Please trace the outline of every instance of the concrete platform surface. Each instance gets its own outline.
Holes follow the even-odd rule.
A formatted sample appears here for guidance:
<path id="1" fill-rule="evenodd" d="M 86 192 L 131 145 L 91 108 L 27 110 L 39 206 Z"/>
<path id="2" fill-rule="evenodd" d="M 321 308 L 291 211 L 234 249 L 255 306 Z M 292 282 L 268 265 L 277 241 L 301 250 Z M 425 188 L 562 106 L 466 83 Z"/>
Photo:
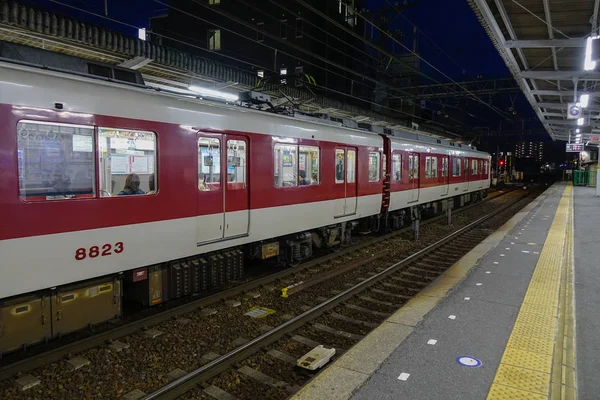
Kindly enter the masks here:
<path id="1" fill-rule="evenodd" d="M 574 394 L 575 383 L 562 376 L 566 370 L 571 378 L 575 376 L 574 362 L 566 369 L 567 359 L 574 360 L 574 345 L 566 349 L 568 325 L 575 323 L 571 302 L 567 301 L 572 292 L 565 291 L 569 286 L 569 235 L 572 231 L 572 186 L 555 184 L 459 261 L 441 277 L 345 354 L 294 396 L 293 400 L 322 399 L 476 399 L 557 398 L 561 394 Z M 600 398 L 599 382 L 589 382 L 589 390 L 598 396 L 585 398 Z M 593 329 L 600 328 L 600 315 L 593 315 L 598 326 L 590 327 L 587 339 L 592 340 Z M 592 311 L 594 298 L 590 296 L 588 313 L 600 314 L 600 307 Z M 589 284 L 600 289 L 600 271 Z M 589 358 L 600 359 L 600 351 Z M 600 340 L 593 344 L 600 350 Z M 580 189 L 575 187 L 576 200 Z"/>

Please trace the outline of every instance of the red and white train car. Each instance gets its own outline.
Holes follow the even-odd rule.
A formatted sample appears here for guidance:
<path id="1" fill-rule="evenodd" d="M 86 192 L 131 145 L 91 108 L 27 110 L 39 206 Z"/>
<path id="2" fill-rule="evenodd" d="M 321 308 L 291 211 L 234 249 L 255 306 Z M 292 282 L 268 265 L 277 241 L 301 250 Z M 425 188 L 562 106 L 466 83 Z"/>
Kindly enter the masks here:
<path id="1" fill-rule="evenodd" d="M 291 264 L 311 255 L 313 247 L 325 247 L 347 242 L 352 231 L 366 232 L 384 227 L 398 228 L 424 208 L 437 212 L 482 197 L 490 183 L 488 154 L 448 144 L 388 136 L 163 93 L 149 89 L 7 63 L 0 63 L 0 329 L 0 352 L 110 318 L 119 313 L 122 294 L 152 304 L 202 290 L 239 276 L 243 259 L 276 257 Z M 45 327 L 31 328 L 44 318 Z"/>

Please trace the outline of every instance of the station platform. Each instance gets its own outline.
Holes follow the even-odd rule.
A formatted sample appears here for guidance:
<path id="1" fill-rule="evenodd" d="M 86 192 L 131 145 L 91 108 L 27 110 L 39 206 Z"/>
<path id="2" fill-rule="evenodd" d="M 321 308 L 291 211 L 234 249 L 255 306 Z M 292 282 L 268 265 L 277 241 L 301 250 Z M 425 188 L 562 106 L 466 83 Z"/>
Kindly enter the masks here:
<path id="1" fill-rule="evenodd" d="M 600 367 L 600 341 L 597 337 L 600 327 L 600 259 L 594 233 L 600 223 L 600 197 L 595 197 L 594 189 L 558 183 L 552 186 L 476 247 L 427 288 L 314 379 L 294 396 L 293 400 L 334 399 L 545 399 L 600 399 L 600 380 L 595 378 Z"/>

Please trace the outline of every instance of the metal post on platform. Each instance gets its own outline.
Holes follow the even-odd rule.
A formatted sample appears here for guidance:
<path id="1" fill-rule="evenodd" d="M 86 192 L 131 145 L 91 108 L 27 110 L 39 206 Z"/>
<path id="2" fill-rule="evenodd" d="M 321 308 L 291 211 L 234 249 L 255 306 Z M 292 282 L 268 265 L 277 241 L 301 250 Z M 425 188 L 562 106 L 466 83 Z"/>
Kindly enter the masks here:
<path id="1" fill-rule="evenodd" d="M 452 224 L 452 211 L 449 207 L 446 212 L 447 216 L 447 224 L 450 225 Z"/>

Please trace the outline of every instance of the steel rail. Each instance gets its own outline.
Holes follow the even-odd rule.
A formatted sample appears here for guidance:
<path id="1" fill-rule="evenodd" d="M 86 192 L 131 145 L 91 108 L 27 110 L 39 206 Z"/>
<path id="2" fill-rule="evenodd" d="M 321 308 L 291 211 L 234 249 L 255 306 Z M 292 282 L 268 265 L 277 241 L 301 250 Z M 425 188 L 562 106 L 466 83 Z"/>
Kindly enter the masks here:
<path id="1" fill-rule="evenodd" d="M 131 334 L 141 329 L 156 325 L 175 317 L 184 314 L 213 305 L 227 298 L 237 296 L 251 291 L 307 269 L 388 239 L 398 236 L 403 233 L 411 230 L 410 226 L 399 230 L 369 239 L 363 241 L 358 244 L 304 263 L 296 267 L 285 269 L 214 294 L 188 302 L 143 318 L 117 326 L 108 330 L 40 353 L 0 367 L 0 382 L 13 377 L 18 374 L 30 371 L 58 361 L 70 355 L 79 353 L 101 345 L 110 340 L 114 340 Z M 514 190 L 504 190 L 493 196 L 489 196 L 482 201 L 465 206 L 455 210 L 455 215 L 459 214 L 481 205 L 512 192 Z M 445 214 L 422 221 L 424 226 L 446 218 Z"/>
<path id="2" fill-rule="evenodd" d="M 142 399 L 147 400 L 157 400 L 176 399 L 207 380 L 226 370 L 236 363 L 250 356 L 266 346 L 271 344 L 327 311 L 352 297 L 357 293 L 363 291 L 404 266 L 413 262 L 450 241 L 467 232 L 531 195 L 533 192 L 527 192 L 512 202 L 493 211 L 487 215 L 480 218 L 441 239 L 394 264 L 348 289 L 323 302 L 307 311 L 240 346 L 228 353 L 204 365 L 148 395 Z"/>

